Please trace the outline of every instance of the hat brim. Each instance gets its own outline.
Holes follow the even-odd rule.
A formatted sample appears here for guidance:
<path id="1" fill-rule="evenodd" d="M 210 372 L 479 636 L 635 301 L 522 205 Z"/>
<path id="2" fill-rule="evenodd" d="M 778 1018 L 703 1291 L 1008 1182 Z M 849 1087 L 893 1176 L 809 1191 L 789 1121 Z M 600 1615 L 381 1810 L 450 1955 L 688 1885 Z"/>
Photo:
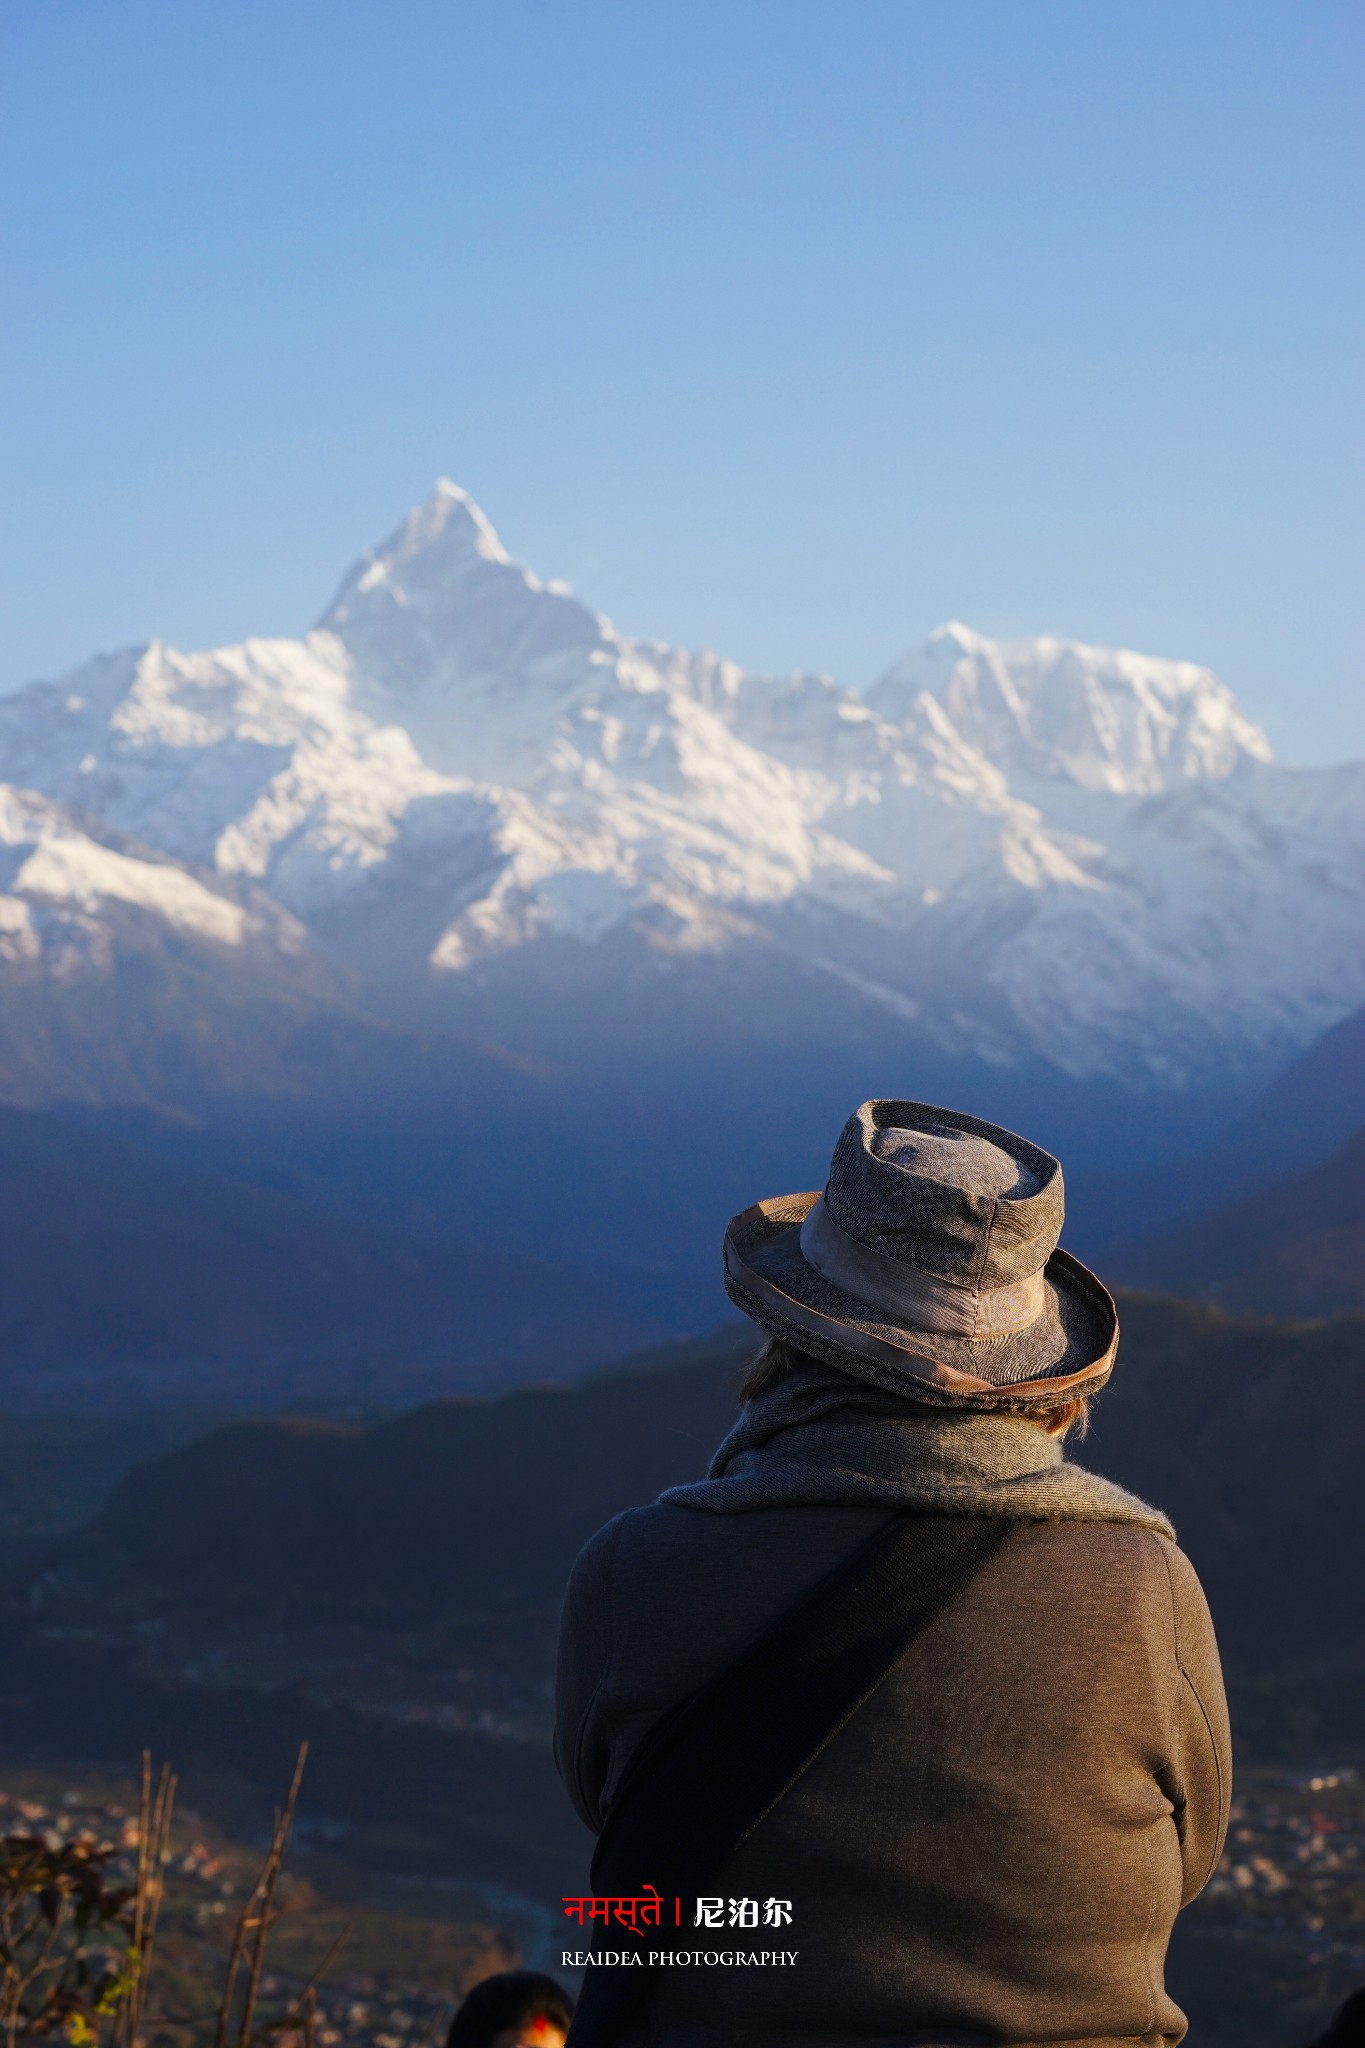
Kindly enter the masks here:
<path id="1" fill-rule="evenodd" d="M 1077 1260 L 1058 1248 L 1044 1267 L 1045 1308 L 1031 1325 L 1008 1335 L 979 1340 L 916 1329 L 842 1291 L 814 1269 L 800 1251 L 800 1226 L 819 1195 L 814 1192 L 761 1200 L 731 1219 L 725 1238 L 725 1285 L 733 1303 L 772 1335 L 853 1375 L 926 1403 L 971 1408 L 1058 1404 L 1103 1385 L 1112 1370 L 1119 1334 L 1116 1306 L 1104 1285 Z"/>

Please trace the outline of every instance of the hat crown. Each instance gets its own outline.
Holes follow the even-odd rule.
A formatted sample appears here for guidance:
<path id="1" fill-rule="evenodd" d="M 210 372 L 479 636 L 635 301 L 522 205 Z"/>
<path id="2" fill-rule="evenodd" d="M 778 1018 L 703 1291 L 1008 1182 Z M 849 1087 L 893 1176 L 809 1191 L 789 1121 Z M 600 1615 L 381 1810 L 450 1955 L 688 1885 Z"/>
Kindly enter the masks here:
<path id="1" fill-rule="evenodd" d="M 1057 1246 L 1065 1211 L 1061 1165 L 1050 1153 L 998 1125 L 934 1105 L 898 1100 L 867 1101 L 850 1117 L 836 1145 L 823 1200 L 839 1229 L 870 1249 L 954 1285 L 982 1291 L 1012 1286 L 1041 1271 Z"/>

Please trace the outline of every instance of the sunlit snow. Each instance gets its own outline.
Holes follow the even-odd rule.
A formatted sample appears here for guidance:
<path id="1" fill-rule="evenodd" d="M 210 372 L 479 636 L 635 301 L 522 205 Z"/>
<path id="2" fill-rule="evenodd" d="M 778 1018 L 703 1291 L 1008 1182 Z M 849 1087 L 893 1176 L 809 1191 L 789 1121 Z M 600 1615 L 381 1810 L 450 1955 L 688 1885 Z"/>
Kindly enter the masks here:
<path id="1" fill-rule="evenodd" d="M 826 675 L 756 676 L 719 657 L 626 638 L 563 587 L 514 564 L 478 505 L 445 481 L 355 568 L 313 633 L 188 654 L 152 642 L 0 701 L 0 777 L 94 816 L 165 857 L 160 865 L 45 827 L 0 897 L 0 955 L 29 944 L 21 896 L 91 907 L 117 897 L 226 944 L 238 941 L 245 912 L 172 862 L 252 879 L 306 923 L 325 916 L 326 947 L 363 967 L 380 906 L 389 963 L 405 945 L 411 975 L 452 975 L 549 935 L 591 943 L 626 927 L 646 945 L 683 954 L 766 940 L 927 1030 L 995 1056 L 1037 1054 L 1081 1075 L 1119 1072 L 1167 1083 L 1217 1062 L 1286 1054 L 1365 999 L 1365 768 L 1283 770 L 1224 684 L 1198 665 L 1049 638 L 998 642 L 953 622 L 862 694 Z"/>

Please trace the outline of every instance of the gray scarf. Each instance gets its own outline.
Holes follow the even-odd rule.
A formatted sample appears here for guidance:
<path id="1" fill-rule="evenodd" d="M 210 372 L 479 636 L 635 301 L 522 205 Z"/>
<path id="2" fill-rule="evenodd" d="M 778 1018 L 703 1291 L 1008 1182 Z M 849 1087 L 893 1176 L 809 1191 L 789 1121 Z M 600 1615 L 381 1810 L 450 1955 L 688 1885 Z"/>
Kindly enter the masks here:
<path id="1" fill-rule="evenodd" d="M 909 1402 L 812 1361 L 747 1405 L 715 1454 L 705 1480 L 669 1489 L 659 1497 L 668 1503 L 715 1514 L 800 1506 L 875 1506 L 920 1508 L 929 1512 L 1135 1524 L 1172 1538 L 1174 1531 L 1165 1516 L 1116 1484 L 1065 1461 L 1061 1443 L 1036 1424 L 1003 1411 L 953 1411 Z"/>

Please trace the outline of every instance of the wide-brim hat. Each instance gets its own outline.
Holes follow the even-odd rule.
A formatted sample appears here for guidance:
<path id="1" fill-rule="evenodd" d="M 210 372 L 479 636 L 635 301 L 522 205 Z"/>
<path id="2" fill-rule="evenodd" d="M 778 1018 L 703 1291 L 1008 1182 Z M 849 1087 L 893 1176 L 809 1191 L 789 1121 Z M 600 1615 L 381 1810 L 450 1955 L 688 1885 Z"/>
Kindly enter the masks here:
<path id="1" fill-rule="evenodd" d="M 732 1302 L 769 1334 L 854 1376 L 923 1402 L 962 1408 L 1058 1405 L 1101 1386 L 1111 1373 L 1119 1337 L 1115 1302 L 1093 1273 L 1057 1245 L 1064 1209 L 1061 1167 L 1050 1153 L 1000 1126 L 940 1107 L 900 1099 L 863 1103 L 841 1133 L 825 1190 L 763 1199 L 731 1219 L 724 1242 L 725 1284 Z"/>

